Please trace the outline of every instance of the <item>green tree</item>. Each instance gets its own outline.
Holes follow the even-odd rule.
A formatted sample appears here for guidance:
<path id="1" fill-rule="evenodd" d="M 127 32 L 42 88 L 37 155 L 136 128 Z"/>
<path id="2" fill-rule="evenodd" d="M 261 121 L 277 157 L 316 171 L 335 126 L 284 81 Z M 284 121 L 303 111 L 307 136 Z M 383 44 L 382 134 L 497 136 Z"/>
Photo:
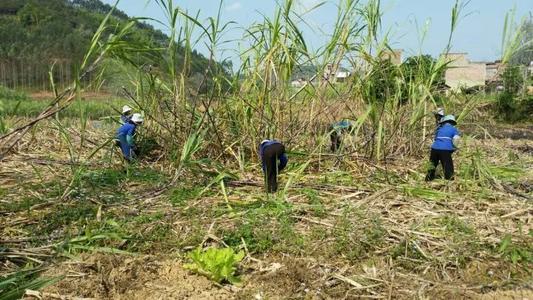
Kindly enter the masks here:
<path id="1" fill-rule="evenodd" d="M 407 82 L 422 81 L 429 80 L 433 73 L 433 68 L 436 64 L 436 60 L 429 55 L 422 55 L 418 56 L 412 56 L 408 58 L 404 62 L 401 67 L 402 71 Z M 432 84 L 434 86 L 442 85 L 444 82 L 444 68 L 437 73 L 436 79 Z"/>
<path id="2" fill-rule="evenodd" d="M 506 67 L 502 75 L 502 78 L 504 86 L 504 91 L 514 96 L 516 96 L 522 91 L 524 83 L 524 73 L 521 67 L 517 65 L 510 65 Z"/>

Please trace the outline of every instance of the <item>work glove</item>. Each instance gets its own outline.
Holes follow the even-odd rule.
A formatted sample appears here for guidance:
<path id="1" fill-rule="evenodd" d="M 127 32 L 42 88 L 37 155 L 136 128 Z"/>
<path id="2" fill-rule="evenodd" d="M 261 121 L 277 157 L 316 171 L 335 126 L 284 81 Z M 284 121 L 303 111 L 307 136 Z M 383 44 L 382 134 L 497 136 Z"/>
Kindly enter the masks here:
<path id="1" fill-rule="evenodd" d="M 131 135 L 127 135 L 126 138 L 126 142 L 127 140 L 128 145 L 133 146 L 133 137 Z"/>
<path id="2" fill-rule="evenodd" d="M 461 143 L 461 141 L 460 136 L 457 135 L 452 138 L 452 143 L 455 149 L 459 149 L 459 147 Z"/>

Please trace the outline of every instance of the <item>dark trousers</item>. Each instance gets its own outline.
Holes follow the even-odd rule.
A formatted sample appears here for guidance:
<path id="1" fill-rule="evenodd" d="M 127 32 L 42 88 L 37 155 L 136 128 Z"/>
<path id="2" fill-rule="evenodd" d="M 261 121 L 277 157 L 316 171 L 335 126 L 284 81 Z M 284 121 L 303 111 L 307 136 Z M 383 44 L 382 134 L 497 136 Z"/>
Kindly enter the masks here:
<path id="1" fill-rule="evenodd" d="M 278 160 L 281 155 L 285 152 L 285 147 L 281 144 L 274 144 L 269 146 L 264 149 L 263 154 L 262 160 L 265 167 L 265 173 L 266 189 L 268 193 L 273 193 L 277 191 L 278 187 L 277 179 L 278 171 Z"/>
<path id="2" fill-rule="evenodd" d="M 430 181 L 435 179 L 436 166 L 441 162 L 444 171 L 444 175 L 445 179 L 449 180 L 453 180 L 454 170 L 452 155 L 453 151 L 445 150 L 439 150 L 431 149 L 430 158 L 431 165 L 426 177 L 426 181 Z"/>
<path id="3" fill-rule="evenodd" d="M 331 145 L 330 149 L 331 149 L 332 152 L 337 152 L 340 148 L 342 141 L 342 134 L 338 133 L 337 131 L 333 130 L 330 135 Z"/>

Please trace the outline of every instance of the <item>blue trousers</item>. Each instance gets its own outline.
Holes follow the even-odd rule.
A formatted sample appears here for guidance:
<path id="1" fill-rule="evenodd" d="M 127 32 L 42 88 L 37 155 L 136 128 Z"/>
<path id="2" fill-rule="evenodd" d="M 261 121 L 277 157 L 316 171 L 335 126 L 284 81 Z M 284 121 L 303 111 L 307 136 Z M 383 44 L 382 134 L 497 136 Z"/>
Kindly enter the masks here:
<path id="1" fill-rule="evenodd" d="M 121 134 L 118 138 L 120 145 L 121 151 L 125 159 L 129 161 L 130 160 L 131 160 L 133 153 L 133 149 L 131 145 L 129 145 L 126 139 L 126 136 L 122 135 Z"/>

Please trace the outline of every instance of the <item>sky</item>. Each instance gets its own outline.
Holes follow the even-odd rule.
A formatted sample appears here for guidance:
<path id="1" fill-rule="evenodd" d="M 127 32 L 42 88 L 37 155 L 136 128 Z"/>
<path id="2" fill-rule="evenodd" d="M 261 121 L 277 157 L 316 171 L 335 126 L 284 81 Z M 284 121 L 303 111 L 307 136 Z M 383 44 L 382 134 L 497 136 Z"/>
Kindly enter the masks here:
<path id="1" fill-rule="evenodd" d="M 420 53 L 438 56 L 446 46 L 450 30 L 451 10 L 456 0 L 382 0 L 383 17 L 382 22 L 382 31 L 390 34 L 390 46 L 395 49 L 404 49 L 404 58 Z M 471 61 L 494 61 L 500 57 L 502 35 L 506 13 L 515 8 L 516 21 L 533 13 L 533 0 L 470 0 L 465 8 L 452 41 L 452 52 L 467 52 Z M 273 16 L 276 5 L 276 0 L 223 0 L 222 17 L 224 22 L 235 22 L 225 34 L 223 39 L 229 41 L 221 47 L 224 51 L 219 55 L 232 59 L 238 65 L 235 52 L 240 46 L 238 40 L 242 39 L 244 28 L 262 20 L 262 15 Z M 325 3 L 321 6 L 302 17 L 308 25 L 302 25 L 303 34 L 311 49 L 315 50 L 321 46 L 332 31 L 338 8 L 338 0 L 296 0 L 298 9 L 303 12 L 319 3 Z M 167 24 L 166 17 L 156 0 L 120 0 L 118 7 L 130 16 L 154 18 Z M 178 6 L 192 14 L 199 12 L 201 21 L 209 17 L 217 15 L 220 0 L 174 0 L 174 5 Z M 420 41 L 420 29 L 428 23 L 428 30 L 422 43 Z M 157 22 L 150 23 L 167 34 L 169 30 Z M 200 43 L 196 48 L 200 53 L 207 54 L 207 48 Z M 106 3 L 114 4 L 116 0 L 102 0 Z"/>

